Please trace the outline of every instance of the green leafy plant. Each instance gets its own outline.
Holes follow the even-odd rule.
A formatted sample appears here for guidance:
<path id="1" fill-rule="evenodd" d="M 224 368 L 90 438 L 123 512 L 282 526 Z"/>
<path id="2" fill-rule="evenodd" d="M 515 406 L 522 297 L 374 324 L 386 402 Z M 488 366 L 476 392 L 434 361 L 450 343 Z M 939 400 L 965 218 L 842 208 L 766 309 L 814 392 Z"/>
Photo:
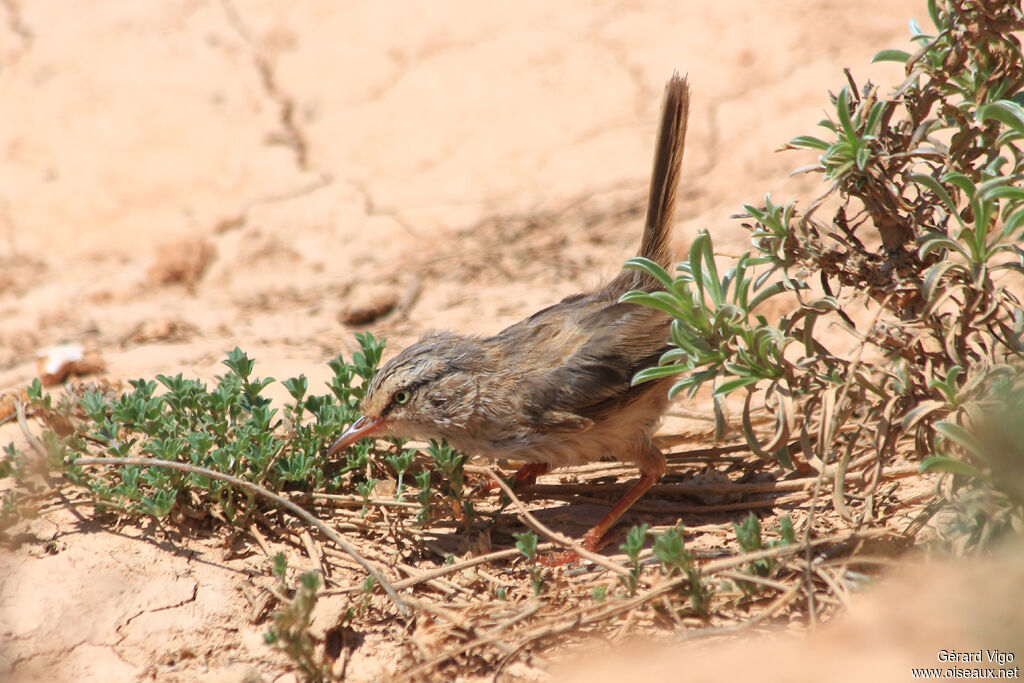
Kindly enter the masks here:
<path id="1" fill-rule="evenodd" d="M 953 528 L 959 546 L 967 550 L 983 550 L 994 540 L 1010 532 L 1024 533 L 1024 372 L 988 373 L 984 381 L 948 401 L 961 406 L 945 420 L 937 422 L 937 454 L 925 458 L 921 464 L 922 472 L 948 472 L 949 481 L 943 492 L 943 499 L 958 511 Z"/>
<path id="2" fill-rule="evenodd" d="M 292 590 L 286 582 L 287 564 L 283 554 L 279 553 L 272 558 L 273 575 L 278 579 L 279 585 L 278 590 L 281 595 L 288 596 L 288 600 L 272 616 L 273 623 L 263 637 L 266 643 L 283 651 L 310 680 L 321 680 L 328 674 L 327 667 L 317 661 L 313 639 L 309 632 L 309 628 L 313 610 L 317 601 L 317 591 L 320 585 L 319 575 L 314 571 L 300 575 L 298 586 Z"/>
<path id="3" fill-rule="evenodd" d="M 344 484 L 343 476 L 364 467 L 374 446 L 369 440 L 354 447 L 340 473 L 327 478 L 329 464 L 322 455 L 323 445 L 358 417 L 358 406 L 365 382 L 373 375 L 384 345 L 369 334 L 357 335 L 361 349 L 348 364 L 340 356 L 329 363 L 334 372 L 327 395 L 310 395 L 307 379 L 302 375 L 281 382 L 293 399 L 282 411 L 272 407 L 264 391 L 275 380 L 254 375 L 255 361 L 238 348 L 229 352 L 223 363 L 229 370 L 211 387 L 199 380 L 160 374 L 152 380 L 131 380 L 129 392 L 115 393 L 101 386 L 84 387 L 69 393 L 56 406 L 37 381 L 28 389 L 29 410 L 58 415 L 71 431 L 59 436 L 53 429 L 44 429 L 40 437 L 50 470 L 63 470 L 71 482 L 89 489 L 98 507 L 116 509 L 122 513 L 166 517 L 179 506 L 215 505 L 229 522 L 249 512 L 253 501 L 249 495 L 203 475 L 155 467 L 130 466 L 88 472 L 74 464 L 79 457 L 144 457 L 187 463 L 225 473 L 274 491 L 295 488 L 309 490 L 337 489 Z M 26 459 L 8 445 L 6 467 L 12 476 L 20 476 Z M 4 501 L 8 510 L 16 507 L 14 492 Z"/>
<path id="4" fill-rule="evenodd" d="M 438 442 L 431 440 L 427 447 L 427 453 L 431 457 L 434 469 L 440 476 L 440 490 L 443 496 L 450 501 L 450 507 L 467 527 L 471 522 L 476 514 L 472 503 L 464 491 L 465 485 L 465 478 L 464 467 L 466 460 L 466 456 L 451 448 L 446 441 Z"/>
<path id="5" fill-rule="evenodd" d="M 411 465 L 416 452 L 415 450 L 405 450 L 400 453 L 387 456 L 386 460 L 392 466 L 396 473 L 397 477 L 397 483 L 395 495 L 396 500 L 400 497 L 404 487 L 403 483 L 405 474 Z"/>
<path id="6" fill-rule="evenodd" d="M 357 493 L 363 497 L 363 504 L 360 515 L 365 516 L 368 511 L 370 502 L 370 498 L 375 487 L 379 482 L 377 478 L 372 478 L 356 485 Z"/>
<path id="7" fill-rule="evenodd" d="M 762 531 L 759 519 L 752 512 L 740 523 L 732 523 L 740 548 L 746 552 L 755 552 L 763 549 L 786 545 L 795 544 L 796 540 L 791 519 L 788 515 L 780 519 L 776 531 L 779 538 L 765 542 L 762 538 Z M 770 558 L 766 558 L 752 561 L 747 564 L 747 571 L 754 576 L 767 577 L 772 576 L 778 568 L 778 562 Z M 746 594 L 756 593 L 760 589 L 758 584 L 746 581 L 738 581 L 739 586 Z"/>
<path id="8" fill-rule="evenodd" d="M 1024 285 L 1024 187 L 1024 95 L 1024 64 L 1018 32 L 1024 29 L 1024 13 L 1019 2 L 974 3 L 967 0 L 930 0 L 931 33 L 911 23 L 915 53 L 889 49 L 875 57 L 905 64 L 906 80 L 886 96 L 874 85 L 857 86 L 853 74 L 831 99 L 831 115 L 820 124 L 824 134 L 794 137 L 786 148 L 817 152 L 817 162 L 799 170 L 822 174 L 830 189 L 801 213 L 795 203 L 771 199 L 745 206 L 753 250 L 725 264 L 715 254 L 710 234 L 702 231 L 673 276 L 648 260 L 632 259 L 625 266 L 647 272 L 662 283 L 664 292 L 628 292 L 622 299 L 657 308 L 672 315 L 671 346 L 657 366 L 638 373 L 635 383 L 678 374 L 672 393 L 711 384 L 717 402 L 735 394 L 742 398 L 741 428 L 749 446 L 760 456 L 789 468 L 812 469 L 835 481 L 837 511 L 851 523 L 873 513 L 870 497 L 844 501 L 845 468 L 854 456 L 873 452 L 882 466 L 906 443 L 925 458 L 968 421 L 964 416 L 979 409 L 977 386 L 990 386 L 1000 375 L 1017 373 L 1024 356 L 1024 311 L 1015 293 Z M 757 410 L 774 417 L 774 430 L 766 437 L 754 427 Z M 828 223 L 816 218 L 825 206 L 836 207 Z M 847 330 L 850 343 L 836 342 L 834 330 Z M 725 410 L 717 410 L 719 432 L 726 430 Z M 996 480 L 972 476 L 979 485 Z M 828 344 L 819 330 L 831 329 Z M 977 450 L 969 446 L 953 459 Z"/>
<path id="9" fill-rule="evenodd" d="M 637 590 L 642 569 L 639 559 L 639 556 L 645 542 L 649 525 L 644 524 L 637 526 L 633 526 L 627 534 L 625 541 L 619 547 L 628 557 L 631 565 L 628 575 L 619 577 L 630 596 L 634 596 Z"/>
<path id="10" fill-rule="evenodd" d="M 740 523 L 732 523 L 739 547 L 745 552 L 755 552 L 763 548 L 761 533 L 760 520 L 752 512 Z M 758 560 L 748 563 L 748 570 L 753 574 L 759 576 L 770 576 L 775 566 L 771 560 Z"/>
<path id="11" fill-rule="evenodd" d="M 693 610 L 706 618 L 710 612 L 710 603 L 714 590 L 703 582 L 693 554 L 685 549 L 683 530 L 680 526 L 676 526 L 655 538 L 652 550 L 655 558 L 659 561 L 662 573 L 668 578 L 678 574 L 686 577 L 688 581 L 687 588 Z"/>
<path id="12" fill-rule="evenodd" d="M 532 531 L 512 534 L 516 540 L 516 547 L 526 558 L 529 565 L 530 583 L 535 596 L 539 596 L 543 591 L 545 584 L 542 575 L 541 569 L 537 563 L 537 549 L 538 537 Z"/>
<path id="13" fill-rule="evenodd" d="M 362 585 L 362 594 L 357 612 L 362 616 L 369 609 L 374 590 L 376 586 L 376 581 L 373 576 L 367 576 Z"/>
<path id="14" fill-rule="evenodd" d="M 421 524 L 425 525 L 430 523 L 432 519 L 432 505 L 433 491 L 431 488 L 431 472 L 428 470 L 423 470 L 415 474 L 417 486 L 419 490 L 417 494 L 417 498 L 420 504 L 420 510 L 417 515 L 417 521 Z"/>

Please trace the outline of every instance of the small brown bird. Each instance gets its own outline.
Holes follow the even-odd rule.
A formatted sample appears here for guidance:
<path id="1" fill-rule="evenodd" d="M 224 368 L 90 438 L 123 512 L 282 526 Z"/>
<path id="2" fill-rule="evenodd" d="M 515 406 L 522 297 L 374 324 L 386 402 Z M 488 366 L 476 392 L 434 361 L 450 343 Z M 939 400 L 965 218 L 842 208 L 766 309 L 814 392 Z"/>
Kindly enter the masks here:
<path id="1" fill-rule="evenodd" d="M 667 344 L 670 316 L 649 307 L 618 301 L 630 289 L 656 291 L 660 283 L 641 271 L 625 270 L 597 292 L 573 295 L 488 338 L 445 332 L 431 332 L 386 363 L 371 380 L 362 404 L 363 415 L 330 447 L 329 456 L 370 435 L 443 440 L 466 454 L 527 462 L 516 475 L 517 481 L 531 483 L 550 467 L 565 467 L 609 456 L 638 465 L 641 477 L 598 525 L 584 535 L 583 546 L 596 550 L 604 533 L 665 473 L 666 460 L 650 439 L 668 404 L 666 380 L 631 385 L 632 377 L 640 370 L 656 365 Z M 670 237 L 689 108 L 689 89 L 686 79 L 675 74 L 665 88 L 647 214 L 639 254 L 669 269 L 672 263 Z"/>

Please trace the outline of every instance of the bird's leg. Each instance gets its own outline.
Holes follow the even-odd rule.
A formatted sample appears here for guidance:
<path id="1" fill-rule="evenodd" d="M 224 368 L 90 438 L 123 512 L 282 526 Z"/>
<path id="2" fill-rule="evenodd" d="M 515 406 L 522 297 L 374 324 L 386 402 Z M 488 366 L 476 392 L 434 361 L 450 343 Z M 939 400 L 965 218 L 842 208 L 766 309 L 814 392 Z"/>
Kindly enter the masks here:
<path id="1" fill-rule="evenodd" d="M 583 536 L 581 543 L 586 550 L 596 551 L 602 546 L 601 542 L 605 534 L 634 503 L 647 492 L 660 477 L 647 473 L 642 473 L 640 478 L 626 493 L 603 519 Z"/>
<path id="2" fill-rule="evenodd" d="M 627 510 L 663 476 L 666 468 L 665 458 L 661 452 L 652 447 L 647 458 L 641 462 L 641 477 L 600 521 L 582 537 L 581 544 L 586 550 L 595 551 L 601 548 L 604 535 L 610 530 Z M 574 561 L 579 558 L 575 552 L 567 551 L 538 557 L 538 562 L 545 566 L 560 566 Z"/>
<path id="3" fill-rule="evenodd" d="M 539 476 L 548 472 L 550 468 L 549 463 L 528 463 L 521 467 L 513 476 L 512 486 L 513 490 L 517 492 L 534 484 Z M 496 488 L 497 484 L 492 482 L 493 486 Z"/>
<path id="4" fill-rule="evenodd" d="M 537 477 L 548 472 L 550 468 L 549 464 L 545 463 L 529 463 L 524 465 L 514 473 L 510 484 L 513 491 L 518 492 L 532 485 L 536 482 Z M 488 481 L 478 485 L 470 492 L 470 497 L 482 492 L 489 492 L 498 488 L 498 484 L 494 481 Z"/>

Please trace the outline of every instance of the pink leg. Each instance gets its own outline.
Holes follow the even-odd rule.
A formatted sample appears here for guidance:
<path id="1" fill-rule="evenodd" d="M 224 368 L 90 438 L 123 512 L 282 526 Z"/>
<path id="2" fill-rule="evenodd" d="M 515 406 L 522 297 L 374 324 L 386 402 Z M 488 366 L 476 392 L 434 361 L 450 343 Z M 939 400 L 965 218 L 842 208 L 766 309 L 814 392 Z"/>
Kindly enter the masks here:
<path id="1" fill-rule="evenodd" d="M 520 491 L 527 487 L 532 486 L 536 481 L 537 477 L 548 472 L 551 467 L 546 463 L 530 463 L 523 466 L 514 473 L 511 486 L 514 491 Z M 477 490 L 489 492 L 499 488 L 497 483 L 493 481 L 489 481 L 480 485 Z"/>
<path id="2" fill-rule="evenodd" d="M 620 500 L 603 519 L 583 536 L 580 544 L 587 550 L 596 551 L 603 545 L 601 542 L 604 536 L 630 507 L 650 489 L 664 474 L 666 466 L 664 456 L 652 446 L 648 462 L 642 463 L 641 477 L 624 495 Z M 552 567 L 565 565 L 578 559 L 578 554 L 570 551 L 543 556 L 537 559 L 539 564 Z"/>

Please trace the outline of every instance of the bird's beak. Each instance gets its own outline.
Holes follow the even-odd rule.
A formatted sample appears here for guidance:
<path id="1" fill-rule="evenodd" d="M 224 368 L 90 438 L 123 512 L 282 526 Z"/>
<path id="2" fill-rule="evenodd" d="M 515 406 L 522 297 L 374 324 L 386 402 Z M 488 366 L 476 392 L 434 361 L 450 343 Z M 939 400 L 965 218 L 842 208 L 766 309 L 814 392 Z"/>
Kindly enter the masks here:
<path id="1" fill-rule="evenodd" d="M 363 438 L 370 436 L 380 430 L 384 425 L 384 419 L 362 416 L 351 425 L 331 446 L 328 452 L 328 457 L 332 456 L 338 452 L 343 450 Z"/>

